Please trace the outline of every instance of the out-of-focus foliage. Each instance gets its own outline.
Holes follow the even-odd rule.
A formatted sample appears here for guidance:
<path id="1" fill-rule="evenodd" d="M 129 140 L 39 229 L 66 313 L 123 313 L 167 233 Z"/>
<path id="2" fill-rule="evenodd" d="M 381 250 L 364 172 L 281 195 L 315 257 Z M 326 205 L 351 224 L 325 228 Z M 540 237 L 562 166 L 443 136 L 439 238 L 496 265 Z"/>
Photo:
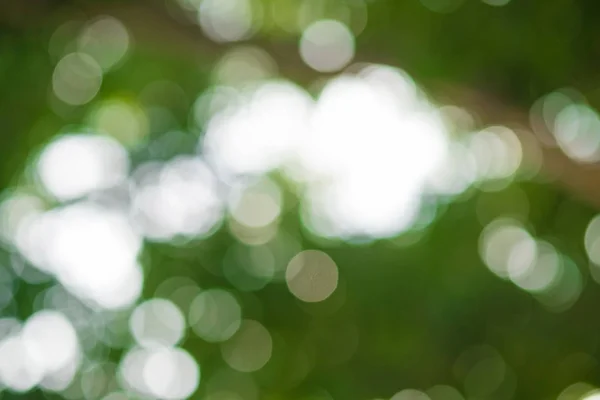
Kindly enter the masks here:
<path id="1" fill-rule="evenodd" d="M 600 35 L 595 2 L 496 0 L 319 0 L 235 0 L 117 1 L 43 1 L 0 5 L 0 190 L 0 398 L 277 400 L 374 399 L 410 400 L 525 399 L 589 400 L 600 396 L 599 338 L 600 226 L 597 210 L 555 183 L 539 161 L 547 147 L 559 152 L 583 170 L 593 169 L 600 158 L 600 129 L 595 70 Z M 441 87 L 474 88 L 521 108 L 531 126 L 506 119 L 491 127 L 480 123 L 486 118 L 454 105 L 439 92 L 434 100 L 427 90 Z"/>

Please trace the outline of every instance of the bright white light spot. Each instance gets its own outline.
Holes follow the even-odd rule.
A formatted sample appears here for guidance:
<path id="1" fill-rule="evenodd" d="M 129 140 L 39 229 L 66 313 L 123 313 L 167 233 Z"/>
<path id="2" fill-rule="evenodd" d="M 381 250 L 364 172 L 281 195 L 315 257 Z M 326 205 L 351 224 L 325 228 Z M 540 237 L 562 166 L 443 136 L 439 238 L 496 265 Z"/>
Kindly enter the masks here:
<path id="1" fill-rule="evenodd" d="M 129 159 L 126 151 L 119 143 L 108 137 L 93 135 L 65 135 L 59 137 L 48 144 L 41 154 L 37 163 L 37 172 L 42 183 L 48 191 L 58 199 L 63 201 L 77 198 L 96 190 L 105 189 L 118 184 L 124 180 L 127 174 L 129 166 Z"/>
<path id="2" fill-rule="evenodd" d="M 567 107 L 575 104 L 576 99 L 574 97 L 578 97 L 582 94 L 577 93 L 573 96 L 573 93 L 558 91 L 549 94 L 540 99 L 541 103 L 541 116 L 545 125 L 546 129 L 553 130 L 558 114 Z"/>
<path id="3" fill-rule="evenodd" d="M 496 127 L 490 127 L 475 134 L 471 137 L 468 143 L 468 147 L 472 154 L 475 160 L 477 174 L 482 179 L 503 179 L 508 178 L 516 173 L 521 164 L 522 158 L 522 146 L 520 141 L 513 131 L 505 127 L 494 126 Z"/>
<path id="4" fill-rule="evenodd" d="M 430 397 L 425 393 L 418 390 L 412 389 L 405 389 L 395 394 L 390 400 L 430 400 Z"/>
<path id="5" fill-rule="evenodd" d="M 399 109 L 398 112 L 408 113 L 418 111 L 432 111 L 439 114 L 437 110 L 432 109 L 424 95 L 409 75 L 403 71 L 389 66 L 373 64 L 374 65 L 368 65 L 358 73 L 358 76 L 381 92 L 381 95 L 385 96 L 386 100 Z"/>
<path id="6" fill-rule="evenodd" d="M 226 363 L 232 368 L 241 372 L 253 372 L 259 370 L 268 362 L 271 357 L 272 351 L 272 338 L 268 331 L 263 325 L 256 321 L 250 320 L 244 320 L 241 325 L 237 333 L 228 341 L 221 345 L 221 353 Z"/>
<path id="7" fill-rule="evenodd" d="M 514 281 L 519 281 L 521 277 L 525 276 L 532 271 L 537 260 L 538 252 L 538 243 L 531 237 L 526 237 L 517 242 L 510 248 L 508 258 L 508 274 L 510 279 Z"/>
<path id="8" fill-rule="evenodd" d="M 119 366 L 119 377 L 122 387 L 134 390 L 141 394 L 147 394 L 149 391 L 143 375 L 143 371 L 148 359 L 152 353 L 152 349 L 136 348 L 132 348 L 122 357 Z"/>
<path id="9" fill-rule="evenodd" d="M 185 399 L 190 397 L 196 390 L 199 384 L 200 378 L 200 371 L 197 363 L 185 350 L 181 349 L 162 348 L 154 352 L 147 360 L 143 370 L 143 374 L 145 381 L 150 393 L 154 396 L 164 399 Z"/>
<path id="10" fill-rule="evenodd" d="M 199 294 L 193 301 L 190 306 L 189 317 L 189 323 L 193 331 L 201 338 L 209 342 L 219 342 L 224 341 L 232 337 L 239 329 L 241 322 L 241 308 L 235 297 L 225 290 L 217 289 L 210 289 Z"/>
<path id="11" fill-rule="evenodd" d="M 286 282 L 291 293 L 299 299 L 306 302 L 319 302 L 328 298 L 335 290 L 338 284 L 338 269 L 336 264 L 326 253 L 315 250 L 308 250 L 300 253 L 293 258 L 289 263 L 286 272 Z"/>
<path id="12" fill-rule="evenodd" d="M 185 156 L 179 156 L 163 166 L 159 166 L 142 171 L 138 174 L 139 184 L 134 195 L 133 214 L 135 221 L 144 234 L 151 239 L 162 241 L 170 240 L 177 235 L 181 235 L 191 237 L 204 235 L 211 231 L 222 218 L 222 206 L 220 198 L 217 192 L 217 181 L 211 172 L 200 158 Z"/>
<path id="13" fill-rule="evenodd" d="M 174 346 L 182 339 L 185 327 L 185 319 L 179 308 L 171 301 L 163 299 L 151 299 L 139 305 L 133 312 L 130 319 L 130 329 L 138 344 L 145 347 L 166 346 Z"/>
<path id="14" fill-rule="evenodd" d="M 230 197 L 229 205 L 230 211 L 234 219 L 239 223 L 251 228 L 258 228 L 266 226 L 274 222 L 279 216 L 281 212 L 282 195 L 281 190 L 277 184 L 272 181 L 265 178 L 250 187 L 242 188 L 240 192 Z"/>
<path id="15" fill-rule="evenodd" d="M 302 89 L 286 84 L 266 84 L 248 93 L 224 93 L 217 106 L 205 98 L 198 100 L 195 116 L 200 124 L 208 117 L 207 132 L 203 140 L 201 150 L 210 164 L 214 166 L 220 178 L 232 183 L 247 175 L 259 175 L 279 168 L 290 178 L 300 183 L 303 190 L 303 216 L 306 227 L 318 235 L 347 238 L 359 236 L 388 237 L 410 229 L 421 211 L 423 193 L 430 189 L 432 178 L 447 163 L 450 144 L 445 120 L 405 73 L 390 67 L 369 66 L 354 77 L 344 76 L 330 81 L 322 92 L 316 105 Z M 474 161 L 457 163 L 451 188 L 445 192 L 460 193 L 475 179 Z M 496 175 L 513 172 L 515 156 L 504 151 L 493 171 Z M 489 132 L 504 148 L 514 146 L 513 137 L 503 128 L 493 128 Z M 236 221 L 231 230 L 244 242 L 254 243 L 243 230 L 244 221 Z M 253 219 L 265 219 L 260 206 L 256 214 L 244 213 Z M 469 150 L 463 147 L 463 154 L 470 155 Z"/>
<path id="16" fill-rule="evenodd" d="M 128 307 L 136 302 L 140 296 L 143 288 L 144 274 L 141 266 L 137 264 L 124 273 L 121 281 L 114 285 L 97 288 L 94 294 L 93 301 L 97 304 L 107 309 L 122 309 Z"/>
<path id="17" fill-rule="evenodd" d="M 544 145 L 551 146 L 556 146 L 556 139 L 553 133 L 555 126 L 556 116 L 566 107 L 574 104 L 580 100 L 584 102 L 583 96 L 578 92 L 568 89 L 565 89 L 548 94 L 537 100 L 533 105 L 530 111 L 530 123 L 537 137 Z"/>
<path id="18" fill-rule="evenodd" d="M 79 360 L 68 363 L 65 366 L 58 370 L 47 373 L 43 378 L 39 384 L 40 388 L 46 391 L 60 392 L 66 390 L 73 382 L 79 368 Z"/>
<path id="19" fill-rule="evenodd" d="M 25 392 L 30 390 L 35 386 L 40 383 L 45 373 L 43 365 L 38 364 L 37 360 L 34 355 L 30 352 L 26 343 L 20 335 L 16 334 L 8 337 L 0 341 L 0 384 L 18 392 Z"/>
<path id="20" fill-rule="evenodd" d="M 482 258 L 490 270 L 501 278 L 508 278 L 511 265 L 513 270 L 527 268 L 521 266 L 524 260 L 518 256 L 525 255 L 527 260 L 525 265 L 528 266 L 533 260 L 535 253 L 531 251 L 531 243 L 535 247 L 535 243 L 530 235 L 518 222 L 507 219 L 498 219 L 487 225 L 480 237 L 479 246 L 479 251 Z"/>
<path id="21" fill-rule="evenodd" d="M 299 150 L 299 164 L 308 180 L 316 183 L 309 186 L 306 198 L 306 206 L 311 217 L 308 226 L 319 234 L 338 236 L 366 235 L 384 237 L 394 235 L 409 228 L 420 211 L 422 193 L 430 176 L 445 159 L 448 145 L 445 128 L 442 121 L 429 105 L 416 98 L 415 88 L 400 73 L 383 68 L 366 70 L 361 78 L 341 77 L 330 82 L 322 92 L 311 120 L 311 129 L 304 137 Z M 321 221 L 321 225 L 314 225 L 314 221 Z"/>
<path id="22" fill-rule="evenodd" d="M 129 351 L 123 358 L 120 365 L 120 376 L 126 386 L 145 396 L 170 400 L 176 400 L 188 398 L 196 391 L 200 382 L 200 365 L 182 348 L 164 348 L 144 349 L 135 348 Z"/>
<path id="23" fill-rule="evenodd" d="M 585 397 L 588 396 L 600 395 L 600 391 L 595 387 L 588 383 L 581 382 L 577 382 L 570 385 L 566 388 L 557 396 L 557 400 L 571 400 L 575 399 L 582 400 L 600 400 L 600 397 Z"/>
<path id="24" fill-rule="evenodd" d="M 334 183 L 324 188 L 317 188 L 307 193 L 305 200 L 307 204 L 306 209 L 310 217 L 303 220 L 312 231 L 327 237 L 338 236 L 344 237 L 364 235 L 386 237 L 408 229 L 415 221 L 418 215 L 420 204 L 419 193 L 416 188 L 390 187 L 389 193 L 384 192 L 382 183 L 377 180 L 362 179 L 357 178 Z"/>
<path id="25" fill-rule="evenodd" d="M 300 88 L 289 83 L 267 83 L 250 93 L 249 97 L 244 99 L 241 105 L 227 108 L 213 116 L 208 123 L 203 143 L 203 152 L 223 178 L 230 178 L 238 175 L 261 174 L 275 168 L 279 167 L 293 155 L 297 141 L 305 134 L 307 121 L 312 104 L 311 98 Z"/>
<path id="26" fill-rule="evenodd" d="M 36 364 L 47 374 L 59 371 L 71 364 L 78 362 L 79 350 L 78 339 L 74 328 L 69 320 L 61 313 L 54 311 L 41 311 L 36 313 L 31 317 L 26 322 L 21 333 L 22 339 L 30 355 Z"/>
<path id="27" fill-rule="evenodd" d="M 566 106 L 556 116 L 553 133 L 560 148 L 570 157 L 578 161 L 585 162 L 594 162 L 600 160 L 600 118 L 595 110 L 586 105 L 579 105 L 574 104 Z"/>
<path id="28" fill-rule="evenodd" d="M 125 215 L 87 203 L 79 203 L 47 213 L 48 222 L 39 238 L 38 246 L 42 250 L 45 261 L 44 269 L 52 272 L 65 287 L 78 296 L 106 308 L 119 308 L 136 299 L 141 287 L 141 272 L 136 258 L 141 247 L 141 239 L 134 231 Z"/>
<path id="29" fill-rule="evenodd" d="M 36 313 L 28 319 L 22 328 L 17 322 L 5 319 L 0 321 L 0 384 L 18 392 L 30 391 L 36 384 L 49 391 L 59 391 L 65 389 L 71 382 L 78 368 L 81 355 L 77 336 L 74 328 L 69 320 L 63 314 L 56 311 L 41 311 Z"/>
<path id="30" fill-rule="evenodd" d="M 128 32 L 124 25 L 118 20 L 112 17 L 100 17 L 86 26 L 78 40 L 79 50 L 83 53 L 88 54 L 94 58 L 102 68 L 106 71 L 118 64 L 128 51 L 130 42 Z"/>
<path id="31" fill-rule="evenodd" d="M 332 20 L 322 20 L 314 23 L 307 27 L 300 40 L 300 53 L 304 62 L 312 68 L 321 72 L 332 72 L 340 70 L 350 63 L 354 56 L 354 35 L 346 25 L 338 21 Z"/>
<path id="32" fill-rule="evenodd" d="M 531 292 L 541 292 L 547 290 L 555 283 L 562 271 L 562 261 L 561 257 L 556 251 L 553 246 L 545 242 L 536 242 L 531 249 L 529 240 L 518 244 L 511 254 L 514 259 L 509 266 L 509 277 L 516 285 Z"/>
<path id="33" fill-rule="evenodd" d="M 70 105 L 82 105 L 87 103 L 93 99 L 99 91 L 102 81 L 102 69 L 92 57 L 83 53 L 71 53 L 62 58 L 58 63 L 55 68 L 52 79 L 52 85 L 54 93 L 57 98 Z"/>
<path id="34" fill-rule="evenodd" d="M 432 173 L 428 181 L 430 190 L 439 195 L 446 195 L 448 196 L 457 195 L 463 192 L 477 180 L 477 171 L 475 158 L 471 152 L 465 146 L 460 143 L 452 143 L 444 161 L 439 166 L 437 172 Z"/>
<path id="35" fill-rule="evenodd" d="M 248 0 L 203 0 L 200 5 L 198 12 L 198 17 L 200 25 L 205 34 L 211 39 L 217 42 L 230 42 L 239 41 L 247 38 L 253 33 L 253 13 L 252 6 Z"/>
<path id="36" fill-rule="evenodd" d="M 487 225 L 480 237 L 479 247 L 480 255 L 490 270 L 501 278 L 508 279 L 521 288 L 530 292 L 544 305 L 556 311 L 564 311 L 574 304 L 579 297 L 582 287 L 581 274 L 578 268 L 570 259 L 558 253 L 554 247 L 548 243 L 534 239 L 518 222 L 508 219 L 498 219 Z"/>

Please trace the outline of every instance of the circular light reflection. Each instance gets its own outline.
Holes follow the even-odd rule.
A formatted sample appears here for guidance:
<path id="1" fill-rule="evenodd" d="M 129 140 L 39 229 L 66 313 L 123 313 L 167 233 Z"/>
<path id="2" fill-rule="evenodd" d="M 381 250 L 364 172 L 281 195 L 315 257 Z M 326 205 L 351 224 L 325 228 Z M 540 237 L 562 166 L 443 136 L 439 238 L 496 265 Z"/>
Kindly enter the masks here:
<path id="1" fill-rule="evenodd" d="M 509 277 L 516 285 L 531 292 L 541 292 L 547 290 L 551 285 L 555 283 L 561 272 L 562 268 L 562 261 L 561 257 L 556 251 L 553 246 L 545 242 L 532 243 L 527 241 L 518 244 L 516 248 L 512 251 L 511 256 L 520 261 L 518 262 L 510 262 L 509 269 Z"/>
<path id="2" fill-rule="evenodd" d="M 522 267 L 524 260 L 518 256 L 525 255 L 526 257 L 525 265 L 529 265 L 535 255 L 535 245 L 534 240 L 531 236 L 518 222 L 508 219 L 496 219 L 486 226 L 480 237 L 479 246 L 479 251 L 482 258 L 490 270 L 495 274 L 502 278 L 508 278 L 509 274 L 509 270 L 518 270 L 526 267 Z M 515 266 L 511 267 L 514 262 Z"/>
<path id="3" fill-rule="evenodd" d="M 222 206 L 220 197 L 217 191 L 217 182 L 211 171 L 201 159 L 189 156 L 180 156 L 163 165 L 143 165 L 133 174 L 139 182 L 135 190 L 132 208 L 133 217 L 137 225 L 148 238 L 158 241 L 168 241 L 179 235 L 190 237 L 202 236 L 208 233 L 221 221 L 222 213 Z"/>
<path id="4" fill-rule="evenodd" d="M 249 0 L 203 0 L 200 4 L 198 11 L 198 21 L 204 33 L 211 39 L 217 42 L 233 42 L 242 40 L 248 38 L 253 32 L 253 12 L 252 5 Z"/>
<path id="5" fill-rule="evenodd" d="M 588 383 L 580 382 L 572 384 L 566 388 L 558 395 L 557 400 L 569 400 L 573 399 L 588 400 L 599 400 L 600 398 L 595 395 L 600 394 L 600 391 L 597 391 L 595 387 Z M 588 397 L 585 396 L 592 396 Z"/>
<path id="6" fill-rule="evenodd" d="M 476 166 L 477 173 L 480 179 L 488 179 L 492 180 L 509 178 L 515 174 L 521 165 L 523 155 L 521 142 L 513 131 L 505 127 L 495 126 L 483 130 L 473 135 L 469 141 L 468 146 L 474 158 Z"/>
<path id="7" fill-rule="evenodd" d="M 600 265 L 600 215 L 597 215 L 591 220 L 586 229 L 584 240 L 585 249 L 591 261 L 596 265 Z"/>
<path id="8" fill-rule="evenodd" d="M 101 103 L 93 110 L 89 119 L 89 123 L 95 130 L 109 135 L 125 145 L 130 146 L 138 144 L 148 133 L 148 119 L 143 111 L 137 106 L 121 100 L 110 100 Z"/>
<path id="9" fill-rule="evenodd" d="M 232 368 L 241 372 L 253 372 L 259 370 L 268 362 L 271 357 L 272 351 L 272 338 L 268 331 L 263 325 L 256 321 L 250 320 L 244 320 L 236 334 L 229 340 L 221 345 L 221 354 L 226 363 Z"/>
<path id="10" fill-rule="evenodd" d="M 586 394 L 582 399 L 583 400 L 600 400 L 600 391 L 599 391 L 596 390 L 591 393 Z"/>
<path id="11" fill-rule="evenodd" d="M 119 308 L 130 304 L 137 299 L 140 293 L 143 275 L 137 261 L 137 256 L 142 245 L 141 239 L 134 230 L 126 216 L 119 212 L 106 209 L 90 203 L 77 203 L 48 212 L 40 217 L 38 223 L 20 232 L 20 243 L 29 246 L 29 252 L 37 254 L 38 267 L 52 274 L 70 291 L 79 297 L 90 301 L 94 304 L 106 308 Z"/>
<path id="12" fill-rule="evenodd" d="M 6 319 L 0 321 L 0 383 L 17 392 L 27 391 L 38 385 L 48 390 L 62 390 L 70 384 L 78 367 L 81 356 L 78 337 L 74 328 L 70 321 L 60 312 L 47 310 L 37 312 L 30 317 L 21 328 L 18 323 L 13 323 Z"/>
<path id="13" fill-rule="evenodd" d="M 26 343 L 19 334 L 5 338 L 0 343 L 0 384 L 16 392 L 25 392 L 31 390 L 35 386 L 40 383 L 44 375 L 44 371 L 43 366 L 39 364 L 32 354 L 28 350 Z"/>
<path id="14" fill-rule="evenodd" d="M 387 237 L 395 235 L 411 227 L 419 214 L 423 192 L 430 176 L 445 158 L 448 142 L 443 122 L 431 105 L 421 99 L 413 82 L 397 70 L 385 67 L 372 67 L 364 70 L 359 77 L 343 76 L 329 82 L 322 92 L 310 121 L 310 129 L 303 137 L 298 150 L 299 177 L 309 183 L 303 199 L 303 220 L 309 229 L 320 236 L 333 237 Z"/>
<path id="15" fill-rule="evenodd" d="M 122 358 L 120 366 L 120 377 L 126 386 L 142 395 L 169 400 L 176 400 L 188 398 L 197 390 L 200 382 L 200 367 L 190 354 L 184 350 L 179 348 L 160 347 L 152 349 L 133 348 Z"/>
<path id="16" fill-rule="evenodd" d="M 262 81 L 272 77 L 277 73 L 277 65 L 270 55 L 265 51 L 257 47 L 243 47 L 231 50 L 221 59 L 216 67 L 214 72 L 216 80 L 219 84 L 235 87 L 254 82 Z"/>
<path id="17" fill-rule="evenodd" d="M 185 324 L 185 319 L 181 311 L 173 302 L 163 299 L 151 299 L 137 306 L 133 312 L 130 319 L 130 328 L 132 333 L 138 344 L 145 347 L 166 346 L 174 346 L 181 340 L 184 334 Z"/>
<path id="18" fill-rule="evenodd" d="M 286 272 L 286 283 L 291 293 L 299 299 L 305 302 L 319 302 L 328 298 L 335 290 L 338 284 L 338 269 L 336 264 L 326 253 L 316 250 L 306 250 L 296 255 L 289 263 Z"/>
<path id="19" fill-rule="evenodd" d="M 600 118 L 595 110 L 586 105 L 573 104 L 565 107 L 556 115 L 553 132 L 559 146 L 568 156 L 578 161 L 585 162 L 594 162 L 600 160 L 600 135 L 597 134 L 600 129 Z"/>
<path id="20" fill-rule="evenodd" d="M 103 73 L 101 68 L 94 58 L 84 53 L 70 53 L 62 58 L 56 65 L 52 78 L 52 85 L 54 93 L 57 98 L 70 105 L 82 105 L 87 103 L 93 99 L 99 91 L 102 81 Z"/>
<path id="21" fill-rule="evenodd" d="M 106 71 L 118 64 L 126 54 L 129 48 L 130 42 L 128 31 L 124 25 L 116 18 L 107 16 L 103 16 L 90 23 L 85 27 L 78 40 L 79 51 L 88 54 L 94 58 L 102 68 Z"/>
<path id="22" fill-rule="evenodd" d="M 332 72 L 340 70 L 350 63 L 354 56 L 355 46 L 354 39 L 354 35 L 346 25 L 338 21 L 332 20 L 321 20 L 312 24 L 305 29 L 300 40 L 300 54 L 304 62 L 312 68 L 320 72 Z"/>
<path id="23" fill-rule="evenodd" d="M 77 335 L 70 321 L 61 313 L 54 311 L 39 311 L 31 316 L 26 322 L 21 333 L 22 338 L 29 352 L 38 365 L 42 368 L 45 373 L 56 372 L 72 363 L 76 363 L 79 355 L 79 348 Z"/>
<path id="24" fill-rule="evenodd" d="M 70 134 L 58 137 L 48 144 L 42 152 L 37 162 L 37 172 L 42 184 L 56 198 L 63 201 L 76 198 L 97 190 L 109 188 L 118 184 L 126 178 L 129 167 L 129 160 L 127 152 L 119 143 L 108 137 L 88 134 Z"/>
<path id="25" fill-rule="evenodd" d="M 280 187 L 272 181 L 267 179 L 263 179 L 257 183 L 246 188 L 241 189 L 239 193 L 233 194 L 229 199 L 229 204 L 230 212 L 237 222 L 251 228 L 260 228 L 271 224 L 278 218 L 281 212 L 282 195 Z"/>
<path id="26" fill-rule="evenodd" d="M 201 292 L 190 304 L 189 319 L 189 323 L 193 331 L 201 338 L 209 342 L 219 342 L 224 341 L 230 338 L 237 332 L 240 327 L 241 321 L 241 308 L 235 297 L 227 291 L 220 289 L 212 289 Z"/>
<path id="27" fill-rule="evenodd" d="M 0 236 L 3 241 L 7 243 L 14 243 L 18 232 L 23 226 L 28 224 L 44 211 L 45 206 L 43 202 L 39 197 L 25 193 L 20 193 L 8 193 L 6 197 L 0 203 Z"/>
<path id="28" fill-rule="evenodd" d="M 224 179 L 231 180 L 237 176 L 252 175 L 259 175 L 281 166 L 293 156 L 298 140 L 305 134 L 307 122 L 313 101 L 303 89 L 287 82 L 271 82 L 260 86 L 241 99 L 239 104 L 225 108 L 211 117 L 206 127 L 206 133 L 203 139 L 201 151 L 216 168 L 220 176 Z"/>

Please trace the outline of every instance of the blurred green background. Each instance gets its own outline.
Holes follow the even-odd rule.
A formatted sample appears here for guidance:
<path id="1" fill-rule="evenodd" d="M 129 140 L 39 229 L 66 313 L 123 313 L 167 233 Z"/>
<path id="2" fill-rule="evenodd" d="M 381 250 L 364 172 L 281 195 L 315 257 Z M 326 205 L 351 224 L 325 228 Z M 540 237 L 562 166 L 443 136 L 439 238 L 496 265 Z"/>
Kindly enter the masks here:
<path id="1" fill-rule="evenodd" d="M 597 63 L 600 58 L 600 3 L 592 1 L 452 0 L 39 0 L 24 2 L 5 0 L 0 9 L 0 399 L 89 399 L 325 400 L 600 399 L 600 317 L 600 220 L 596 218 L 600 204 L 600 91 Z"/>

